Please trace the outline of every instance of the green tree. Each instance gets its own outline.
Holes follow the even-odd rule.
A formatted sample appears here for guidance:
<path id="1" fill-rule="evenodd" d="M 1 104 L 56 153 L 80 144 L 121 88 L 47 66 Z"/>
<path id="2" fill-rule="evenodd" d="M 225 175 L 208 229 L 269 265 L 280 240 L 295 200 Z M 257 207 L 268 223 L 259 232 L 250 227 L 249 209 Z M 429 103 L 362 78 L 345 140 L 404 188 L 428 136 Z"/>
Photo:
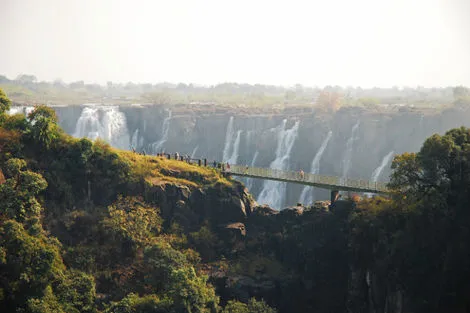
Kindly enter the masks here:
<path id="1" fill-rule="evenodd" d="M 39 237 L 33 236 L 24 229 L 23 225 L 13 220 L 8 220 L 0 227 L 0 249 L 2 253 L 0 260 L 0 289 L 3 289 L 3 299 L 0 307 L 6 308 L 6 312 L 14 312 L 19 308 L 25 307 L 29 299 L 35 298 L 40 299 L 47 295 L 47 287 L 56 281 L 60 279 L 65 268 L 60 257 L 59 250 L 57 242 L 49 239 L 40 234 Z"/>
<path id="2" fill-rule="evenodd" d="M 52 286 L 47 286 L 44 293 L 44 296 L 39 298 L 32 298 L 27 300 L 27 306 L 28 312 L 33 313 L 71 313 L 70 311 L 66 311 L 58 300 L 51 287 Z"/>
<path id="3" fill-rule="evenodd" d="M 160 232 L 162 225 L 162 220 L 159 214 L 159 210 L 144 203 L 141 198 L 131 197 L 119 197 L 117 201 L 107 208 L 109 216 L 105 218 L 103 222 L 105 229 L 118 236 L 118 238 L 131 241 L 138 246 L 141 246 L 149 242 Z"/>
<path id="4" fill-rule="evenodd" d="M 467 295 L 463 290 L 470 290 L 470 247 L 467 242 L 470 231 L 470 212 L 468 208 L 470 192 L 470 129 L 462 127 L 448 131 L 445 135 L 434 135 L 427 139 L 417 154 L 407 154 L 396 157 L 392 165 L 393 170 L 390 186 L 399 191 L 398 204 L 409 211 L 408 220 L 405 229 L 397 232 L 405 235 L 396 236 L 397 240 L 393 246 L 395 251 L 402 251 L 402 261 L 397 269 L 404 287 L 412 296 L 415 311 L 430 312 L 439 312 L 453 310 L 465 303 Z"/>
<path id="5" fill-rule="evenodd" d="M 263 301 L 257 301 L 255 298 L 251 298 L 247 304 L 238 301 L 230 300 L 225 307 L 221 313 L 276 313 L 277 311 L 269 306 Z"/>
<path id="6" fill-rule="evenodd" d="M 58 139 L 61 133 L 61 129 L 58 125 L 58 119 L 54 110 L 51 108 L 44 105 L 41 105 L 36 107 L 29 115 L 28 118 L 30 119 L 32 126 L 32 131 L 33 139 L 40 143 L 47 148 L 49 148 L 52 142 Z"/>
<path id="7" fill-rule="evenodd" d="M 0 116 L 9 110 L 11 105 L 11 101 L 6 95 L 2 89 L 0 89 Z"/>
<path id="8" fill-rule="evenodd" d="M 168 290 L 168 293 L 174 304 L 176 312 L 187 313 L 193 313 L 214 312 L 216 311 L 219 299 L 215 294 L 213 287 L 207 284 L 207 277 L 203 276 L 197 276 L 193 267 L 185 267 L 173 270 L 170 279 L 170 286 Z"/>
<path id="9" fill-rule="evenodd" d="M 96 294 L 94 277 L 82 272 L 74 270 L 66 271 L 62 279 L 60 284 L 57 285 L 56 290 L 57 297 L 66 309 L 68 313 L 74 312 L 79 313 L 92 313 L 96 311 L 95 306 L 95 302 Z"/>
<path id="10" fill-rule="evenodd" d="M 40 174 L 27 170 L 23 170 L 27 163 L 21 159 L 11 159 L 6 162 L 5 170 L 6 182 L 0 185 L 0 202 L 2 206 L 3 213 L 9 218 L 22 222 L 28 219 L 38 223 L 39 216 L 42 208 L 35 197 L 38 193 L 42 191 L 47 187 L 47 183 Z"/>
<path id="11" fill-rule="evenodd" d="M 169 313 L 174 312 L 172 309 L 172 304 L 171 300 L 167 299 L 161 299 L 155 295 L 148 295 L 141 297 L 135 294 L 131 293 L 124 298 L 120 301 L 111 305 L 104 313 Z"/>

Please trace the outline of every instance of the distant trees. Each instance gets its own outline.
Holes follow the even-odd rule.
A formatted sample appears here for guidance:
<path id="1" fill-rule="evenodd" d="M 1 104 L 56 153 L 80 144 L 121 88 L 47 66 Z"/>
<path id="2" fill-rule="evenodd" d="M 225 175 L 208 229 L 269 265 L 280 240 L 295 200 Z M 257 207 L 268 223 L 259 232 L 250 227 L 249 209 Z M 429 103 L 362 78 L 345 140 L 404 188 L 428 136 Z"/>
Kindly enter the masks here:
<path id="1" fill-rule="evenodd" d="M 316 101 L 316 103 L 318 106 L 326 108 L 327 110 L 331 112 L 335 112 L 339 109 L 341 105 L 342 96 L 339 92 L 323 90 L 319 95 Z"/>
<path id="2" fill-rule="evenodd" d="M 85 84 L 84 85 L 84 81 L 75 81 L 77 82 L 73 82 L 69 84 L 70 88 L 75 89 L 84 88 Z"/>
<path id="3" fill-rule="evenodd" d="M 37 79 L 35 75 L 32 75 L 22 74 L 18 76 L 17 75 L 16 81 L 20 83 L 21 84 L 29 85 L 33 84 L 37 82 Z"/>
<path id="4" fill-rule="evenodd" d="M 466 87 L 460 86 L 453 88 L 453 92 L 454 102 L 456 104 L 470 104 L 470 89 Z"/>

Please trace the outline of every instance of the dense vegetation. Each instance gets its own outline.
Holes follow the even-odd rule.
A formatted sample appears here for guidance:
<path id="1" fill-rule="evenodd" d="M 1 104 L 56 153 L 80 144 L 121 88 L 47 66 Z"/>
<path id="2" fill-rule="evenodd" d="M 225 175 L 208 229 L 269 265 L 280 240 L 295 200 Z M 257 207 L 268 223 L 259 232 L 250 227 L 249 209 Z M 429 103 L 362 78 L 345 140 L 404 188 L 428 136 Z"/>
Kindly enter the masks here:
<path id="1" fill-rule="evenodd" d="M 165 229 L 158 208 L 145 202 L 141 196 L 142 184 L 168 181 L 198 185 L 230 186 L 230 182 L 221 177 L 213 171 L 188 166 L 183 163 L 156 158 L 136 159 L 144 157 L 125 153 L 121 155 L 102 142 L 93 143 L 85 139 L 75 139 L 63 133 L 58 126 L 54 110 L 44 106 L 37 107 L 27 118 L 22 115 L 7 116 L 5 112 L 10 104 L 4 93 L 0 91 L 0 210 L 0 307 L 2 312 L 254 312 L 273 312 L 265 303 L 253 299 L 247 304 L 231 301 L 223 308 L 219 307 L 219 298 L 205 276 L 195 269 L 200 259 L 197 252 L 189 248 L 185 236 L 180 233 L 176 224 Z M 166 171 L 173 171 L 173 177 L 161 175 Z"/>
<path id="2" fill-rule="evenodd" d="M 462 128 L 428 138 L 418 153 L 408 153 L 395 157 L 390 185 L 394 192 L 390 199 L 379 198 L 338 201 L 330 207 L 291 208 L 277 213 L 267 207 L 252 207 L 242 201 L 243 186 L 229 178 L 221 177 L 216 171 L 161 158 L 114 150 L 103 142 L 72 138 L 59 129 L 54 111 L 46 106 L 39 106 L 28 116 L 6 114 L 11 101 L 0 90 L 0 311 L 5 312 L 256 312 L 300 312 L 470 312 L 470 210 L 470 129 Z"/>

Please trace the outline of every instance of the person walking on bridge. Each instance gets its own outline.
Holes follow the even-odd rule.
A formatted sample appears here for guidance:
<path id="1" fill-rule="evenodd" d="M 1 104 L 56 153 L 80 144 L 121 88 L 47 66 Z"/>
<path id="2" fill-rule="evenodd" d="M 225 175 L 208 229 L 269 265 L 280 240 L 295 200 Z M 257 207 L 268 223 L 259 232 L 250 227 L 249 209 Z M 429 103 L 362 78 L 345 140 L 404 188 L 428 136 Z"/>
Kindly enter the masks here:
<path id="1" fill-rule="evenodd" d="M 303 180 L 304 180 L 305 175 L 303 170 L 301 168 L 300 173 L 300 179 Z"/>

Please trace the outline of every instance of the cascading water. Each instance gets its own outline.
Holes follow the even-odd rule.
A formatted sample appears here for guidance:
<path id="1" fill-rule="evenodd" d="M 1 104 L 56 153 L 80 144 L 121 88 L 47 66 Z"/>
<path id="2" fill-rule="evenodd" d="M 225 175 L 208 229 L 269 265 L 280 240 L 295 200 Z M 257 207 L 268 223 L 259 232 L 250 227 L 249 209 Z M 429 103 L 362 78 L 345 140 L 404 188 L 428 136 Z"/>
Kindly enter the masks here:
<path id="1" fill-rule="evenodd" d="M 246 132 L 245 150 L 246 148 L 247 152 L 250 148 L 250 147 L 252 140 L 254 131 L 252 130 L 250 130 Z"/>
<path id="2" fill-rule="evenodd" d="M 241 136 L 242 131 L 240 129 L 238 132 L 237 130 L 237 135 L 233 145 L 231 157 L 226 161 L 230 164 L 237 164 L 239 153 L 239 148 Z"/>
<path id="3" fill-rule="evenodd" d="M 286 129 L 287 120 L 285 118 L 281 124 L 277 129 L 277 147 L 274 161 L 270 164 L 270 168 L 274 169 L 287 170 L 289 166 L 289 160 L 292 148 L 297 137 L 300 121 L 296 121 L 294 125 L 291 129 Z M 263 188 L 258 198 L 258 202 L 262 204 L 266 203 L 275 208 L 280 209 L 284 202 L 286 190 L 286 183 L 274 181 L 266 180 L 263 186 Z"/>
<path id="4" fill-rule="evenodd" d="M 222 157 L 223 162 L 227 162 L 229 160 L 230 156 L 230 151 L 233 134 L 233 124 L 234 118 L 235 117 L 231 116 L 228 123 L 226 132 L 224 148 L 223 153 L 223 159 Z"/>
<path id="5" fill-rule="evenodd" d="M 133 134 L 131 138 L 131 147 L 137 150 L 139 150 L 143 147 L 144 139 L 144 138 L 139 136 L 139 129 L 136 129 Z"/>
<path id="6" fill-rule="evenodd" d="M 356 139 L 355 134 L 359 126 L 360 122 L 358 120 L 357 123 L 352 127 L 351 136 L 348 140 L 346 146 L 346 151 L 344 157 L 342 161 L 342 180 L 346 180 L 351 166 L 351 162 L 353 150 L 354 142 Z"/>
<path id="7" fill-rule="evenodd" d="M 19 114 L 18 113 L 24 114 L 23 109 L 23 107 L 19 106 L 12 106 L 7 113 L 9 115 Z"/>
<path id="8" fill-rule="evenodd" d="M 192 158 L 190 159 L 194 159 L 197 151 L 198 151 L 199 146 L 197 145 L 193 150 L 190 157 Z"/>
<path id="9" fill-rule="evenodd" d="M 251 189 L 253 185 L 253 178 L 249 177 L 246 179 L 245 185 L 248 190 L 252 190 Z M 259 153 L 257 150 L 254 155 L 251 163 L 250 166 L 253 167 L 256 165 L 256 161 L 258 157 Z"/>
<path id="10" fill-rule="evenodd" d="M 317 174 L 319 173 L 320 165 L 320 161 L 323 154 L 332 136 L 332 131 L 329 131 L 326 138 L 323 141 L 312 162 L 310 172 L 313 174 Z M 305 186 L 302 191 L 301 195 L 300 196 L 299 202 L 305 204 L 309 204 L 313 202 L 314 201 L 313 194 L 313 187 L 307 186 Z"/>
<path id="11" fill-rule="evenodd" d="M 103 127 L 100 122 L 98 111 L 98 108 L 90 107 L 85 107 L 82 111 L 80 116 L 76 124 L 75 131 L 73 135 L 74 137 L 81 138 L 85 137 L 94 140 L 98 138 L 101 133 L 103 138 Z"/>
<path id="12" fill-rule="evenodd" d="M 377 182 L 380 175 L 386 166 L 391 160 L 394 154 L 394 151 L 392 150 L 383 158 L 381 163 L 373 172 L 371 177 L 371 181 L 373 182 Z"/>
<path id="13" fill-rule="evenodd" d="M 160 140 L 152 144 L 153 155 L 159 153 L 163 145 L 168 139 L 170 124 L 172 116 L 172 111 L 168 109 L 168 115 L 164 120 L 162 126 L 162 135 Z"/>
<path id="14" fill-rule="evenodd" d="M 8 112 L 6 113 L 9 115 L 19 114 L 23 114 L 27 117 L 34 109 L 34 107 L 32 106 L 11 106 Z"/>
<path id="15" fill-rule="evenodd" d="M 130 141 L 128 132 L 126 119 L 124 113 L 120 112 L 117 107 L 85 107 L 82 112 L 77 122 L 73 136 L 80 138 L 86 137 L 93 140 L 100 138 L 106 141 L 114 147 L 122 149 L 129 149 L 129 145 Z M 103 118 L 100 121 L 100 111 Z"/>
<path id="16" fill-rule="evenodd" d="M 129 149 L 130 140 L 127 125 L 125 114 L 119 111 L 119 108 L 115 107 L 107 107 L 104 109 L 105 113 L 103 117 L 103 123 L 105 134 L 105 139 L 114 147 L 121 149 Z"/>

